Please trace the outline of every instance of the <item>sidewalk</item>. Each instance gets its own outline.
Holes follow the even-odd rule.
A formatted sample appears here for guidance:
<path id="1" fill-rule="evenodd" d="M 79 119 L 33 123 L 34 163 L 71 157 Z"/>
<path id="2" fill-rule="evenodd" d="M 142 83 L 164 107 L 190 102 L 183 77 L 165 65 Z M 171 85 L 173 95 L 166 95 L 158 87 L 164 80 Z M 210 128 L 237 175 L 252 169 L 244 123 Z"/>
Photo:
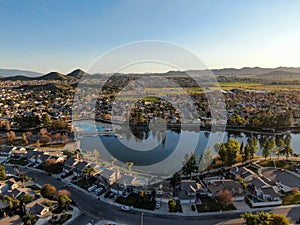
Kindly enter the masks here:
<path id="1" fill-rule="evenodd" d="M 77 207 L 73 206 L 72 205 L 73 209 L 72 217 L 63 224 L 65 225 L 72 224 L 72 223 L 81 213 L 81 212 Z"/>

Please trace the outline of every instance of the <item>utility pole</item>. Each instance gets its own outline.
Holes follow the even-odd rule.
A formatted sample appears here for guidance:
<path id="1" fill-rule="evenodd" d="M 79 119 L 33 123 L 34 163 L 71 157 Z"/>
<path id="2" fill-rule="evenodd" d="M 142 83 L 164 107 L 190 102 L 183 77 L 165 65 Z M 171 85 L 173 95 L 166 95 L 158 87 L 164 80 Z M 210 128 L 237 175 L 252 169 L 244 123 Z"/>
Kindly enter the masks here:
<path id="1" fill-rule="evenodd" d="M 143 219 L 144 213 L 142 211 L 141 216 L 141 225 L 144 225 L 144 223 Z"/>

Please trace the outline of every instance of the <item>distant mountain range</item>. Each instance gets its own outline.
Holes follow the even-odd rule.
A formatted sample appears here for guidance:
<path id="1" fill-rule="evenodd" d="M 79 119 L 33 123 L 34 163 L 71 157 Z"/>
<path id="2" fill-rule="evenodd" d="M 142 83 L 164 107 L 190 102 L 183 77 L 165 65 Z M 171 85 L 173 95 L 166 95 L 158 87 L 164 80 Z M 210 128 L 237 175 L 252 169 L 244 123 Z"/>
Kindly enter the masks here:
<path id="1" fill-rule="evenodd" d="M 0 69 L 0 77 L 16 76 L 18 75 L 30 77 L 38 77 L 42 75 L 43 75 L 43 74 L 36 72 L 24 70 L 20 70 L 4 69 Z"/>
<path id="2" fill-rule="evenodd" d="M 232 68 L 216 69 L 211 70 L 215 75 L 219 77 L 223 76 L 227 77 L 238 76 L 253 76 L 257 78 L 272 78 L 285 77 L 300 78 L 300 67 L 288 67 L 268 68 L 252 67 L 254 68 L 247 67 L 239 69 Z M 63 74 L 56 72 L 51 72 L 45 75 L 31 71 L 19 70 L 14 70 L 0 69 L 0 80 L 9 80 L 13 81 L 20 80 L 26 81 L 33 80 L 73 80 L 79 79 L 83 76 L 89 74 L 79 69 L 77 69 L 68 74 Z M 209 74 L 209 70 L 190 70 L 186 72 L 196 75 L 205 75 Z M 179 71 L 170 71 L 161 75 L 179 76 L 185 72 Z"/>

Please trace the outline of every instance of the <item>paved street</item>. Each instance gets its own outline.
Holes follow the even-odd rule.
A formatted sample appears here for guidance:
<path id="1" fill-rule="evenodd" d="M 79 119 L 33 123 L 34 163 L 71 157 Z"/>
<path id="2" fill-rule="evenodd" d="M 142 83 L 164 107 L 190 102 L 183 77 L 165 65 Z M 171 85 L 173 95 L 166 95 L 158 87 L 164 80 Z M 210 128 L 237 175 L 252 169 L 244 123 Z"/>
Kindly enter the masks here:
<path id="1" fill-rule="evenodd" d="M 48 183 L 54 185 L 59 189 L 67 189 L 71 191 L 73 199 L 78 203 L 78 208 L 84 213 L 71 224 L 78 225 L 84 225 L 93 218 L 95 222 L 101 219 L 116 221 L 118 223 L 130 225 L 141 225 L 141 213 L 133 211 L 127 212 L 122 212 L 118 207 L 101 202 L 94 197 L 74 187 L 69 187 L 61 181 L 59 181 L 43 172 L 29 169 L 26 169 L 24 173 L 32 177 L 37 177 L 37 183 L 41 185 Z M 144 213 L 144 225 L 161 225 L 165 224 L 180 225 L 184 224 L 187 225 L 197 225 L 201 224 L 210 225 L 219 224 L 217 225 L 228 224 L 242 224 L 243 220 L 239 219 L 239 213 L 228 215 L 221 213 L 217 216 L 191 217 L 177 216 L 155 215 L 148 213 Z M 274 211 L 276 213 L 285 215 L 294 221 L 299 218 L 299 208 L 280 208 Z"/>

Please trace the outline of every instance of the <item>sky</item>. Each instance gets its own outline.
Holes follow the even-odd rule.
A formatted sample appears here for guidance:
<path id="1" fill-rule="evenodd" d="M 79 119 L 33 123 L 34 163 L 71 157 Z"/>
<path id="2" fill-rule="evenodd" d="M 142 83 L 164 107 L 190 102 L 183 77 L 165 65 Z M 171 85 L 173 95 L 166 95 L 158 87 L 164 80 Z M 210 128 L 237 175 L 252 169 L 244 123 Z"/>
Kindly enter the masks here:
<path id="1" fill-rule="evenodd" d="M 197 55 L 208 68 L 273 67 L 283 66 L 296 67 L 300 66 L 300 0 L 253 0 L 249 1 L 229 0 L 188 0 L 184 1 L 172 0 L 159 1 L 155 0 L 47 0 L 0 0 L 0 68 L 17 69 L 23 69 L 46 73 L 52 71 L 67 73 L 77 68 L 88 70 L 95 60 L 110 50 L 127 43 L 146 40 L 156 40 L 174 43 Z"/>

